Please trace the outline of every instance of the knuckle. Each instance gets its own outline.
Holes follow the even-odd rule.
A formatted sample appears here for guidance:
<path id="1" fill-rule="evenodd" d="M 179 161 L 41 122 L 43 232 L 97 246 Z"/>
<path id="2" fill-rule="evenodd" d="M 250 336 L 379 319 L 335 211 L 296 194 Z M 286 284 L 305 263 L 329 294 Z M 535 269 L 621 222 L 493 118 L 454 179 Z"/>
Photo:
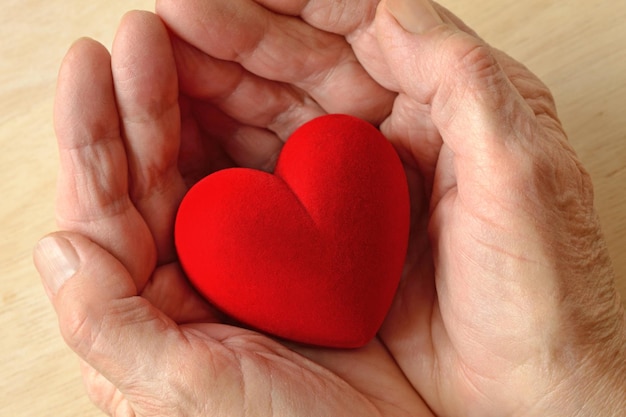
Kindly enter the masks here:
<path id="1" fill-rule="evenodd" d="M 455 69 L 465 75 L 470 79 L 483 79 L 487 80 L 493 78 L 494 75 L 501 71 L 501 69 L 490 48 L 485 44 L 479 41 L 472 43 L 468 43 L 457 50 L 455 56 L 457 64 Z"/>
<path id="2" fill-rule="evenodd" d="M 487 122 L 491 119 L 493 114 L 506 115 L 510 110 L 515 101 L 511 95 L 511 86 L 491 47 L 482 41 L 465 33 L 455 31 L 451 31 L 442 35 L 442 42 L 439 49 L 440 56 L 438 68 L 443 68 L 440 77 L 439 84 L 433 99 L 441 110 L 439 116 L 441 124 L 446 125 L 451 124 L 457 114 L 464 114 L 468 111 L 467 107 L 472 106 L 480 113 L 480 117 Z"/>
<path id="3" fill-rule="evenodd" d="M 502 73 L 502 69 L 495 55 L 490 46 L 479 39 L 468 35 L 462 32 L 455 32 L 448 33 L 444 38 L 442 49 L 444 53 L 447 66 L 456 79 L 473 83 L 480 82 L 491 82 L 496 79 Z"/>

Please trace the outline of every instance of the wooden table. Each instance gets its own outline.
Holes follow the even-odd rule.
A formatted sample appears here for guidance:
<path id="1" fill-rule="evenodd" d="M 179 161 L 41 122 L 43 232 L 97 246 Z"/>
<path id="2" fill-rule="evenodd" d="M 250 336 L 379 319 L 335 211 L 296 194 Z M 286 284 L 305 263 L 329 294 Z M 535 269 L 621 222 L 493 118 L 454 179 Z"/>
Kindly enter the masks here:
<path id="1" fill-rule="evenodd" d="M 117 23 L 127 8 L 153 9 L 153 3 L 147 0 L 92 2 L 73 0 L 4 0 L 0 18 L 0 211 L 0 416 L 101 416 L 84 395 L 76 359 L 61 341 L 52 309 L 45 296 L 31 262 L 31 249 L 41 235 L 54 229 L 54 196 L 57 156 L 51 120 L 55 79 L 61 58 L 73 40 L 81 36 L 91 36 L 110 46 Z M 560 115 L 574 145 L 595 183 L 597 205 L 620 282 L 620 290 L 626 300 L 626 133 L 626 3 L 573 0 L 566 2 L 547 0 L 488 0 L 478 3 L 459 0 L 443 0 L 444 4 L 461 16 L 488 41 L 525 63 L 551 87 L 559 104 Z"/>

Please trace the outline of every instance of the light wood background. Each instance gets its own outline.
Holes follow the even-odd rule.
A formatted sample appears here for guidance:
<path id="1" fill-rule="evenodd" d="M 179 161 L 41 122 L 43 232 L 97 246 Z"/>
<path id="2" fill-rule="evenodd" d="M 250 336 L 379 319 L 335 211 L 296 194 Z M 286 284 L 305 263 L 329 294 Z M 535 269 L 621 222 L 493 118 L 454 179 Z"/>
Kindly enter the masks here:
<path id="1" fill-rule="evenodd" d="M 130 8 L 153 9 L 152 1 L 134 0 L 83 1 L 79 0 L 3 0 L 0 25 L 0 416 L 102 416 L 85 397 L 76 359 L 64 345 L 58 333 L 55 317 L 42 289 L 31 260 L 32 247 L 40 236 L 54 229 L 54 200 L 57 157 L 51 119 L 55 80 L 60 60 L 73 40 L 81 36 L 91 36 L 110 47 L 118 20 Z M 526 64 L 552 88 L 558 103 L 562 120 L 579 155 L 593 177 L 596 189 L 596 201 L 619 278 L 620 290 L 626 300 L 626 64 L 626 2 L 535 0 L 486 0 L 481 2 L 442 0 L 443 4 L 463 18 L 488 41 Z"/>

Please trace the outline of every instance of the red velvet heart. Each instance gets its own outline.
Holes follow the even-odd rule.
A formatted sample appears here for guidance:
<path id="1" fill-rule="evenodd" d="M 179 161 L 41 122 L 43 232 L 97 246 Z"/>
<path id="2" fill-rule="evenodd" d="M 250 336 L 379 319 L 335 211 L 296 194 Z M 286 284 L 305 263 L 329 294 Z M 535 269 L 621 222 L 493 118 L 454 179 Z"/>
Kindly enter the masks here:
<path id="1" fill-rule="evenodd" d="M 362 346 L 375 336 L 389 309 L 402 272 L 407 247 L 409 226 L 409 202 L 407 182 L 402 165 L 393 147 L 377 129 L 360 119 L 343 115 L 328 115 L 316 119 L 300 127 L 285 144 L 273 174 L 246 168 L 235 168 L 219 171 L 203 179 L 192 188 L 181 203 L 176 220 L 175 241 L 181 264 L 191 282 L 213 305 L 245 324 L 280 337 L 307 344 L 346 348 Z"/>

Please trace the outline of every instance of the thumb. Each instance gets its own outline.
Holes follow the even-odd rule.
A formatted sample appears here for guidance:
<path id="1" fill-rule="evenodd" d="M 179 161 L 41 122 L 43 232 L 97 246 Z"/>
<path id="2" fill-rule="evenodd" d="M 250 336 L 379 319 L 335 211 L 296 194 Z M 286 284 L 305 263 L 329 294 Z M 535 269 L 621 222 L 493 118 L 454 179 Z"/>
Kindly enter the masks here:
<path id="1" fill-rule="evenodd" d="M 513 85 L 499 63 L 492 49 L 479 38 L 458 28 L 447 15 L 441 18 L 429 0 L 385 0 L 378 9 L 376 22 L 378 39 L 390 69 L 400 88 L 399 93 L 407 96 L 414 101 L 429 108 L 432 122 L 455 161 L 456 180 L 460 183 L 461 178 L 469 184 L 479 184 L 499 178 L 506 180 L 506 162 L 516 163 L 515 152 L 524 150 L 526 141 L 533 137 L 534 113 Z M 493 164 L 494 159 L 504 162 L 500 164 Z"/>
<path id="2" fill-rule="evenodd" d="M 33 256 L 35 265 L 42 279 L 44 286 L 57 314 L 61 333 L 69 347 L 122 391 L 127 387 L 140 387 L 154 380 L 159 369 L 160 357 L 166 355 L 168 336 L 179 332 L 174 323 L 145 299 L 137 296 L 137 290 L 132 278 L 121 262 L 97 244 L 80 234 L 65 232 L 58 232 L 45 237 L 36 245 Z"/>

